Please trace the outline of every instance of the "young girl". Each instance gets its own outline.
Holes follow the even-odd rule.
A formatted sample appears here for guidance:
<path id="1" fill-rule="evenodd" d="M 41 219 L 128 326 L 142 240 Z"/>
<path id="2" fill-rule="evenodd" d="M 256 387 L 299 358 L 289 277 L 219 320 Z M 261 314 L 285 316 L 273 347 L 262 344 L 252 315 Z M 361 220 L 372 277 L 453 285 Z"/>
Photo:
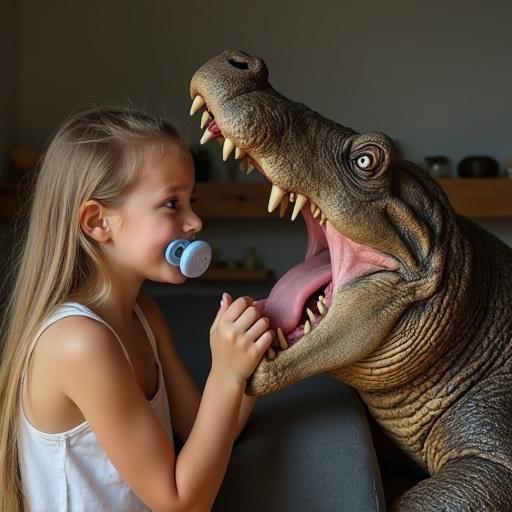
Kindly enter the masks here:
<path id="1" fill-rule="evenodd" d="M 173 126 L 129 110 L 97 109 L 70 117 L 57 131 L 47 150 L 35 188 L 26 242 L 8 309 L 8 326 L 3 350 L 0 380 L 0 511 L 17 511 L 25 507 L 30 511 L 159 511 L 209 511 L 223 479 L 234 440 L 249 416 L 254 401 L 243 394 L 246 382 L 275 336 L 255 303 L 246 296 L 233 301 L 226 293 L 210 331 L 212 365 L 202 398 L 177 354 L 163 316 L 152 299 L 140 292 L 144 279 L 179 284 L 187 279 L 164 259 L 165 246 L 174 239 L 193 239 L 202 223 L 189 204 L 194 182 L 192 158 Z M 170 418 L 174 432 L 185 442 L 178 456 L 174 451 Z"/>

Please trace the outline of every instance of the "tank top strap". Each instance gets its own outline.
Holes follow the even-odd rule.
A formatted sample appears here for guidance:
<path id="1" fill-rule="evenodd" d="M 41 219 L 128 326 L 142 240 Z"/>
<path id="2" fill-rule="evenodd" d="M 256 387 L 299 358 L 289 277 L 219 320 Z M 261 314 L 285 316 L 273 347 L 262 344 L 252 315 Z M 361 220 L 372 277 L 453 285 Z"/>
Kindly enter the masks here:
<path id="1" fill-rule="evenodd" d="M 66 306 L 71 306 L 77 309 L 81 313 L 74 313 L 78 316 L 85 316 L 93 319 L 106 326 L 110 330 L 117 340 L 121 348 L 133 371 L 134 369 L 127 351 L 125 348 L 121 339 L 114 329 L 102 318 L 85 305 L 78 303 L 73 302 L 69 302 L 64 304 Z"/>
<path id="2" fill-rule="evenodd" d="M 90 318 L 106 326 L 113 334 L 117 340 L 133 372 L 134 370 L 130 358 L 120 338 L 113 328 L 108 323 L 87 307 L 77 302 L 65 302 L 59 306 L 41 326 L 34 337 L 28 351 L 22 378 L 24 379 L 27 369 L 28 362 L 38 340 L 44 331 L 54 323 L 60 319 L 72 316 L 81 316 Z"/>
<path id="3" fill-rule="evenodd" d="M 148 338 L 153 351 L 154 357 L 156 362 L 160 365 L 160 361 L 157 348 L 156 339 L 152 330 L 148 322 L 144 313 L 136 301 L 134 305 L 134 310 Z"/>

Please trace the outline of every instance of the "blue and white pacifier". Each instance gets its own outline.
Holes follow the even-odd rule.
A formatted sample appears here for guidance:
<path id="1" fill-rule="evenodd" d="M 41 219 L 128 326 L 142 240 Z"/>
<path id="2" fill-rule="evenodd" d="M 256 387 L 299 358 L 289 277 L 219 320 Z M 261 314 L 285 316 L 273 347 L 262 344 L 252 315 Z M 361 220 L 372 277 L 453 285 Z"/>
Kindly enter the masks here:
<path id="1" fill-rule="evenodd" d="M 206 271 L 211 261 L 212 251 L 211 247 L 207 242 L 199 240 L 190 241 L 185 239 L 177 239 L 169 243 L 165 251 L 165 259 L 169 264 L 180 268 L 181 273 L 187 277 L 193 278 L 198 277 Z"/>

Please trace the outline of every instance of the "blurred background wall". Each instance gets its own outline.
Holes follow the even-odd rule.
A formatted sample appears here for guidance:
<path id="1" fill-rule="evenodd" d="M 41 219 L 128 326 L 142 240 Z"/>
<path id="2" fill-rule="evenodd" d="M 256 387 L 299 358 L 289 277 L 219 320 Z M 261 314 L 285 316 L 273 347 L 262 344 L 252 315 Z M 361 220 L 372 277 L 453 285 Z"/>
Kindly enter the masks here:
<path id="1" fill-rule="evenodd" d="M 476 1 L 466 0 L 420 2 L 394 1 L 319 0 L 315 2 L 269 1 L 248 2 L 228 0 L 218 2 L 146 0 L 74 1 L 3 0 L 0 8 L 1 50 L 2 61 L 0 139 L 1 157 L 5 163 L 7 149 L 13 145 L 42 146 L 58 123 L 70 112 L 93 101 L 131 102 L 154 113 L 169 115 L 195 145 L 200 138 L 199 117 L 190 118 L 188 86 L 192 74 L 206 60 L 226 48 L 239 48 L 265 58 L 274 87 L 290 98 L 304 103 L 324 115 L 361 132 L 381 129 L 397 142 L 404 157 L 421 164 L 426 155 L 448 155 L 454 168 L 462 157 L 475 154 L 490 154 L 502 164 L 512 155 L 512 68 L 510 64 L 512 3 L 507 0 Z M 267 220 L 245 222 L 208 221 L 203 236 L 216 245 L 225 259 L 240 259 L 247 244 L 255 245 L 268 267 L 280 274 L 305 255 L 305 229 L 301 222 Z M 478 222 L 512 245 L 511 219 L 493 219 Z M 209 143 L 217 179 L 225 179 L 227 169 L 220 159 L 220 146 Z"/>
<path id="2" fill-rule="evenodd" d="M 18 31 L 17 0 L 2 0 L 0 11 L 0 134 L 0 179 L 6 176 L 8 169 L 8 152 L 21 138 L 19 127 L 20 106 L 19 99 L 19 76 Z"/>

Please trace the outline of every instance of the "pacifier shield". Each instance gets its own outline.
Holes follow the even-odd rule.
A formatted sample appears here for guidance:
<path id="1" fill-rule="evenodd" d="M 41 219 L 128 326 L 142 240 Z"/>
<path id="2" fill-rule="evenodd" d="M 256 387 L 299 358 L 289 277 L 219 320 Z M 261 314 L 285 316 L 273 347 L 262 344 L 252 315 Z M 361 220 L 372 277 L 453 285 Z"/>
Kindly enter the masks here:
<path id="1" fill-rule="evenodd" d="M 183 275 L 193 278 L 202 275 L 207 269 L 210 263 L 212 254 L 212 250 L 210 246 L 207 242 L 199 240 L 191 241 L 182 239 L 178 239 L 170 243 L 165 250 L 165 258 L 168 263 L 179 268 Z"/>

